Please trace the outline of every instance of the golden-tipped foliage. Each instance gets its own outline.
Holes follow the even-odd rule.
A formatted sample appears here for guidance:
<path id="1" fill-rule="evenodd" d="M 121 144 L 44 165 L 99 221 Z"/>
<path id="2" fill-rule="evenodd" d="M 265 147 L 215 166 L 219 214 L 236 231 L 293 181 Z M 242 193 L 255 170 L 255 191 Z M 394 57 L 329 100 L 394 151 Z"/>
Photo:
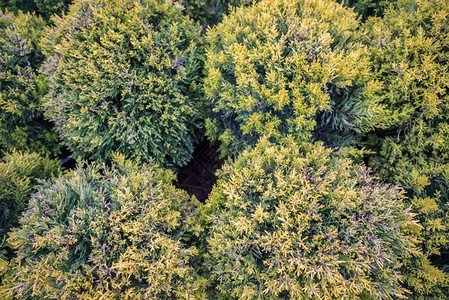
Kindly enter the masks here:
<path id="1" fill-rule="evenodd" d="M 444 0 L 399 0 L 392 3 L 384 13 L 384 18 L 369 18 L 362 28 L 362 40 L 369 48 L 372 74 L 383 86 L 378 92 L 378 97 L 386 111 L 385 118 L 376 125 L 377 130 L 369 133 L 365 136 L 363 145 L 374 153 L 367 158 L 375 174 L 388 181 L 400 185 L 406 189 L 409 197 L 406 201 L 417 213 L 423 227 L 421 231 L 415 233 L 422 243 L 424 257 L 419 261 L 410 263 L 418 269 L 406 271 L 406 280 L 415 297 L 420 294 L 424 297 L 449 297 L 447 292 L 449 286 L 448 275 L 441 271 L 448 268 L 447 259 L 439 260 L 438 255 L 448 256 L 449 250 L 449 96 L 447 92 L 449 85 L 449 2 Z M 391 124 L 386 128 L 380 129 L 386 124 Z M 430 263 L 431 256 L 435 263 Z"/>
<path id="2" fill-rule="evenodd" d="M 39 180 L 50 179 L 58 175 L 60 170 L 58 161 L 49 159 L 41 156 L 35 153 L 24 153 L 14 151 L 1 158 L 0 167 L 0 238 L 14 226 L 17 225 L 18 217 L 27 207 L 29 199 Z"/>
<path id="3" fill-rule="evenodd" d="M 192 261 L 198 251 L 191 243 L 194 234 L 198 202 L 184 191 L 175 188 L 172 183 L 175 176 L 171 171 L 162 170 L 153 163 L 142 166 L 125 160 L 123 155 L 115 156 L 111 169 L 94 164 L 84 169 L 80 167 L 53 181 L 40 186 L 37 193 L 32 196 L 29 208 L 20 220 L 20 226 L 12 231 L 7 243 L 16 250 L 17 257 L 10 263 L 14 274 L 5 281 L 3 289 L 6 297 L 67 299 L 71 298 L 96 299 L 129 299 L 180 298 L 192 296 L 198 292 Z"/>
<path id="4" fill-rule="evenodd" d="M 255 299 L 259 298 L 268 299 L 288 298 L 297 299 L 336 299 L 366 297 L 373 299 L 390 299 L 404 296 L 400 273 L 401 259 L 419 255 L 414 246 L 414 239 L 404 234 L 404 230 L 411 230 L 418 226 L 412 219 L 413 215 L 403 204 L 403 191 L 399 188 L 381 184 L 370 175 L 365 167 L 352 164 L 350 160 L 333 156 L 329 150 L 318 144 L 297 144 L 290 139 L 281 145 L 273 144 L 264 139 L 253 149 L 244 152 L 233 162 L 228 162 L 218 174 L 219 179 L 206 203 L 203 213 L 207 237 L 206 265 L 217 285 L 218 291 L 224 298 Z"/>
<path id="5" fill-rule="evenodd" d="M 376 104 L 376 99 L 372 97 L 378 88 L 377 82 L 366 82 L 367 62 L 366 51 L 356 43 L 358 23 L 355 13 L 331 0 L 294 1 L 274 0 L 266 0 L 248 7 L 235 8 L 221 23 L 209 31 L 206 38 L 207 42 L 206 78 L 204 88 L 206 97 L 211 101 L 211 115 L 206 124 L 207 135 L 211 140 L 221 140 L 221 154 L 225 156 L 237 153 L 248 145 L 253 146 L 262 135 L 276 139 L 286 134 L 292 134 L 303 137 L 309 137 L 316 124 L 317 112 L 327 110 L 323 117 L 333 128 L 361 131 L 372 129 L 372 122 L 381 110 Z"/>
<path id="6" fill-rule="evenodd" d="M 69 13 L 61 18 L 55 17 L 52 21 L 57 25 L 47 32 L 48 37 L 42 42 L 47 58 L 42 71 L 48 78 L 49 92 L 43 101 L 47 116 L 54 121 L 64 143 L 73 152 L 75 157 L 104 161 L 110 159 L 112 151 L 119 151 L 129 158 L 140 158 L 143 162 L 152 158 L 166 166 L 187 164 L 193 150 L 194 131 L 198 126 L 200 101 L 199 94 L 200 69 L 203 53 L 200 42 L 201 27 L 183 15 L 181 8 L 170 1 L 147 0 L 143 1 L 120 0 L 106 1 L 102 0 L 88 1 L 80 0 L 73 4 Z"/>

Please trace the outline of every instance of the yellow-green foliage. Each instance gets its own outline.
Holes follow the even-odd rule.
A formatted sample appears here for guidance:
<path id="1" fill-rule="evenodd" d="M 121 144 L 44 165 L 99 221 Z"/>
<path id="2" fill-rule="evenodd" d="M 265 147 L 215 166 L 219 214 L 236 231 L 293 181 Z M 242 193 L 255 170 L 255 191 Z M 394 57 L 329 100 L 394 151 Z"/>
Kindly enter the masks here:
<path id="1" fill-rule="evenodd" d="M 138 299 L 173 298 L 217 299 L 449 299 L 449 12 L 449 0 L 76 0 L 68 10 L 69 0 L 0 0 L 0 253 L 0 299 Z M 174 174 L 157 166 L 176 168 L 190 161 L 194 145 L 203 131 L 211 141 L 219 142 L 222 157 L 232 157 L 217 174 L 219 178 L 204 208 L 195 199 L 173 185 Z M 58 133 L 75 158 L 94 162 L 60 176 L 59 163 L 49 158 L 59 156 Z M 42 110 L 56 125 L 56 130 L 43 118 Z M 325 142 L 326 148 L 312 138 Z M 42 180 L 59 176 L 55 181 Z"/>
<path id="2" fill-rule="evenodd" d="M 73 152 L 75 157 L 104 161 L 110 159 L 112 151 L 118 151 L 131 158 L 140 157 L 143 162 L 153 158 L 158 162 L 168 166 L 185 164 L 190 158 L 193 151 L 193 132 L 198 124 L 200 100 L 198 90 L 200 67 L 203 53 L 200 42 L 201 27 L 182 14 L 182 9 L 170 1 L 148 0 L 143 1 L 101 0 L 89 1 L 75 1 L 67 15 L 52 19 L 56 26 L 47 32 L 48 38 L 42 42 L 47 58 L 42 71 L 48 78 L 49 93 L 44 99 L 45 114 L 55 122 L 64 144 Z"/>
<path id="3" fill-rule="evenodd" d="M 25 153 L 14 151 L 2 157 L 0 161 L 0 286 L 3 280 L 3 277 L 14 274 L 9 265 L 9 261 L 14 255 L 12 250 L 7 246 L 6 241 L 7 234 L 13 227 L 17 225 L 20 214 L 26 209 L 32 192 L 36 190 L 36 186 L 40 180 L 47 180 L 55 177 L 60 174 L 59 161 L 52 160 L 35 153 Z M 0 287 L 0 299 L 3 299 L 1 292 L 2 288 Z"/>
<path id="4" fill-rule="evenodd" d="M 387 122 L 389 127 L 367 134 L 365 146 L 375 153 L 369 157 L 369 164 L 377 175 L 388 181 L 402 186 L 407 190 L 410 200 L 407 200 L 419 216 L 424 229 L 414 234 L 421 240 L 425 255 L 417 266 L 419 270 L 410 271 L 407 280 L 411 290 L 416 294 L 423 294 L 427 297 L 437 297 L 442 290 L 449 290 L 447 281 L 440 290 L 436 287 L 444 281 L 444 274 L 429 263 L 430 255 L 446 255 L 447 262 L 449 235 L 449 94 L 447 93 L 449 85 L 449 2 L 445 0 L 398 0 L 386 10 L 384 18 L 369 18 L 362 28 L 363 42 L 369 47 L 372 73 L 382 86 L 377 95 L 385 109 L 385 117 L 375 127 L 380 128 Z M 449 267 L 447 263 L 440 268 Z"/>
<path id="5" fill-rule="evenodd" d="M 203 220 L 207 235 L 207 253 L 205 259 L 212 279 L 216 281 L 218 291 L 224 299 L 236 298 L 242 299 L 356 299 L 360 297 L 370 299 L 388 299 L 405 295 L 401 284 L 400 264 L 402 258 L 419 255 L 414 246 L 414 240 L 403 232 L 417 227 L 409 210 L 403 204 L 403 190 L 378 183 L 363 166 L 353 165 L 350 160 L 333 156 L 329 150 L 318 144 L 305 143 L 298 146 L 290 137 L 280 145 L 273 144 L 263 139 L 251 150 L 244 151 L 234 162 L 228 162 L 218 174 L 219 179 L 203 209 Z"/>
<path id="6" fill-rule="evenodd" d="M 447 261 L 449 253 L 449 220 L 448 195 L 447 190 L 444 196 L 438 191 L 432 196 L 422 197 L 414 196 L 406 202 L 412 206 L 411 207 L 418 217 L 422 226 L 410 231 L 409 234 L 420 241 L 420 245 L 423 249 L 423 253 L 419 258 L 410 260 L 405 260 L 403 268 L 404 280 L 406 286 L 411 292 L 410 299 L 449 299 L 449 265 Z M 446 185 L 449 183 L 449 177 L 445 177 Z"/>
<path id="7" fill-rule="evenodd" d="M 141 165 L 128 162 L 120 155 L 114 157 L 112 168 L 107 168 L 94 164 L 84 169 L 80 167 L 58 179 L 40 186 L 38 192 L 32 196 L 29 208 L 20 220 L 20 226 L 12 231 L 8 243 L 16 252 L 17 256 L 10 265 L 15 274 L 3 282 L 4 297 L 15 297 L 23 299 L 73 299 L 130 299 L 189 298 L 199 291 L 191 261 L 198 252 L 190 243 L 194 232 L 198 202 L 184 191 L 175 188 L 172 183 L 175 177 L 172 172 L 159 169 L 156 164 Z"/>
<path id="8" fill-rule="evenodd" d="M 262 135 L 276 139 L 287 133 L 308 137 L 316 124 L 316 114 L 320 111 L 329 110 L 323 118 L 335 128 L 350 129 L 361 131 L 372 128 L 370 125 L 371 119 L 376 118 L 378 111 L 373 94 L 378 88 L 376 82 L 365 82 L 367 63 L 364 49 L 354 42 L 358 25 L 355 13 L 331 0 L 266 0 L 249 7 L 236 8 L 218 25 L 207 33 L 207 53 L 206 68 L 207 74 L 204 87 L 206 97 L 210 100 L 212 113 L 206 124 L 207 134 L 213 140 L 217 139 L 221 141 L 221 152 L 223 156 L 233 154 L 249 145 L 254 145 Z"/>
<path id="9" fill-rule="evenodd" d="M 425 0 L 421 1 L 403 0 L 398 9 L 390 8 L 383 19 L 373 18 L 368 20 L 363 29 L 364 40 L 370 47 L 371 62 L 374 75 L 383 83 L 379 95 L 388 113 L 389 131 L 369 135 L 369 144 L 378 148 L 379 155 L 374 156 L 370 163 L 382 177 L 393 179 L 418 193 L 422 192 L 430 183 L 430 179 L 443 173 L 449 162 L 449 98 L 447 91 L 449 84 L 449 76 L 447 72 L 449 65 L 449 29 L 447 25 L 449 14 L 449 2 L 442 0 Z"/>
<path id="10" fill-rule="evenodd" d="M 41 80 L 36 73 L 43 59 L 42 53 L 38 44 L 45 25 L 43 19 L 34 15 L 19 12 L 17 16 L 9 12 L 0 13 L 0 151 L 8 150 L 15 148 L 24 151 L 36 152 L 46 155 L 50 154 L 54 155 L 58 153 L 57 134 L 53 132 L 49 123 L 43 120 L 39 99 L 44 91 Z"/>
<path id="11" fill-rule="evenodd" d="M 7 231 L 17 224 L 18 218 L 22 212 L 27 206 L 29 199 L 39 180 L 44 179 L 51 179 L 59 174 L 59 162 L 41 156 L 35 153 L 24 153 L 15 151 L 5 155 L 0 162 L 0 241 Z"/>

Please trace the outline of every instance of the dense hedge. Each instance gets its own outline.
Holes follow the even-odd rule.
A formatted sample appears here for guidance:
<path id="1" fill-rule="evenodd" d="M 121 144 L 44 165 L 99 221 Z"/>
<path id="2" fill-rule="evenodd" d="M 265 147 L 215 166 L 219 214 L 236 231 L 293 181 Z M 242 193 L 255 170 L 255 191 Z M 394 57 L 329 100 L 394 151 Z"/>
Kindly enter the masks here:
<path id="1" fill-rule="evenodd" d="M 39 41 L 43 33 L 45 23 L 43 19 L 31 14 L 19 12 L 16 16 L 11 12 L 0 13 L 0 151 L 10 150 L 14 148 L 24 151 L 30 151 L 42 154 L 56 156 L 59 148 L 57 135 L 53 130 L 50 123 L 44 121 L 39 100 L 46 91 L 41 77 L 36 74 L 43 58 L 39 45 Z"/>
<path id="2" fill-rule="evenodd" d="M 210 100 L 212 113 L 206 124 L 208 138 L 221 141 L 221 152 L 223 156 L 234 154 L 248 146 L 254 145 L 260 137 L 264 135 L 275 139 L 289 133 L 308 137 L 314 128 L 317 111 L 329 110 L 322 118 L 334 128 L 351 129 L 362 131 L 371 128 L 372 119 L 376 118 L 378 111 L 373 94 L 378 88 L 375 82 L 366 82 L 367 61 L 364 49 L 354 41 L 357 36 L 358 22 L 354 13 L 331 0 L 294 1 L 274 0 L 266 0 L 252 6 L 235 9 L 218 25 L 210 30 L 207 35 L 207 51 L 205 89 L 206 97 Z"/>
<path id="3" fill-rule="evenodd" d="M 207 249 L 206 264 L 217 283 L 218 290 L 224 298 L 267 299 L 287 298 L 298 299 L 336 299 L 364 297 L 383 299 L 404 295 L 399 269 L 402 258 L 416 255 L 413 239 L 402 232 L 418 227 L 412 219 L 412 214 L 403 204 L 404 193 L 399 188 L 381 184 L 370 175 L 365 167 L 351 164 L 351 160 L 331 155 L 331 151 L 320 145 L 307 143 L 298 145 L 289 138 L 283 145 L 273 144 L 264 139 L 252 149 L 244 152 L 233 162 L 228 162 L 218 174 L 219 179 L 203 209 L 207 235 Z"/>
<path id="4" fill-rule="evenodd" d="M 67 15 L 52 19 L 56 26 L 46 33 L 50 36 L 42 42 L 47 58 L 42 70 L 48 78 L 49 93 L 44 99 L 45 114 L 55 122 L 64 144 L 73 152 L 75 157 L 107 161 L 113 151 L 118 151 L 131 158 L 140 157 L 144 162 L 152 158 L 166 166 L 187 164 L 193 150 L 194 129 L 198 127 L 200 99 L 198 83 L 200 79 L 199 69 L 202 63 L 202 51 L 200 40 L 201 27 L 183 15 L 178 5 L 169 1 L 148 0 L 143 1 L 119 0 L 110 1 L 97 0 L 93 1 L 76 1 Z"/>
<path id="5" fill-rule="evenodd" d="M 29 208 L 20 220 L 20 226 L 11 232 L 8 244 L 16 250 L 17 256 L 11 263 L 14 274 L 5 281 L 4 297 L 68 299 L 72 298 L 137 299 L 189 297 L 198 292 L 192 261 L 198 250 L 190 244 L 195 230 L 197 200 L 171 185 L 175 175 L 170 171 L 165 171 L 152 164 L 142 166 L 126 161 L 122 155 L 115 157 L 112 168 L 101 168 L 97 165 L 89 166 L 85 169 L 78 168 L 53 182 L 44 183 L 31 198 Z"/>

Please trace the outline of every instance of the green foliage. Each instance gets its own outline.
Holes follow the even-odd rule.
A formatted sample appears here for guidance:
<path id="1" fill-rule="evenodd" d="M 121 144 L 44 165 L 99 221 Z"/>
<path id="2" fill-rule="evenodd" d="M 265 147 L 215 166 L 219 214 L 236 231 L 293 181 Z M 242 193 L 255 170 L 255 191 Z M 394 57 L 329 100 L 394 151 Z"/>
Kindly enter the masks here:
<path id="1" fill-rule="evenodd" d="M 15 274 L 6 280 L 2 289 L 5 297 L 16 297 L 20 299 L 69 299 L 73 298 L 92 299 L 126 299 L 189 298 L 199 291 L 191 261 L 198 251 L 190 244 L 195 228 L 198 201 L 171 184 L 175 177 L 173 172 L 161 169 L 153 163 L 142 165 L 126 161 L 123 155 L 114 156 L 112 168 L 105 168 L 95 164 L 83 169 L 79 167 L 53 182 L 41 185 L 30 201 L 30 207 L 20 220 L 20 226 L 12 231 L 7 243 L 17 251 L 17 256 L 11 264 Z"/>
<path id="2" fill-rule="evenodd" d="M 44 58 L 38 44 L 43 32 L 45 24 L 42 18 L 33 15 L 20 12 L 15 17 L 11 12 L 0 13 L 0 151 L 10 150 L 14 148 L 25 151 L 36 152 L 46 155 L 58 155 L 57 136 L 50 124 L 43 120 L 40 103 L 41 94 L 45 92 L 45 86 L 36 72 Z"/>
<path id="3" fill-rule="evenodd" d="M 384 18 L 371 18 L 367 20 L 362 29 L 363 42 L 369 47 L 372 73 L 374 78 L 380 82 L 382 87 L 378 92 L 378 96 L 386 112 L 384 120 L 379 120 L 375 130 L 364 136 L 364 146 L 369 148 L 373 154 L 368 156 L 368 162 L 376 174 L 385 180 L 403 186 L 408 193 L 409 198 L 408 202 L 419 216 L 423 229 L 415 233 L 422 243 L 424 255 L 419 262 L 414 264 L 418 270 L 408 271 L 407 283 L 415 296 L 420 295 L 424 297 L 440 297 L 441 291 L 446 290 L 446 299 L 448 288 L 448 273 L 444 274 L 435 267 L 449 268 L 447 264 L 449 235 L 449 98 L 448 92 L 449 82 L 449 2 L 442 0 L 398 0 L 386 10 Z M 446 262 L 435 259 L 437 265 L 430 263 L 430 258 L 440 255 L 446 256 Z"/>
<path id="4" fill-rule="evenodd" d="M 389 9 L 383 19 L 375 18 L 369 19 L 364 27 L 364 41 L 369 45 L 373 71 L 382 84 L 379 96 L 388 112 L 388 122 L 391 126 L 387 130 L 369 134 L 367 144 L 377 150 L 378 155 L 373 156 L 370 163 L 383 178 L 391 178 L 420 194 L 430 183 L 430 179 L 442 174 L 449 161 L 449 127 L 448 123 L 449 107 L 449 97 L 447 93 L 449 78 L 447 71 L 449 64 L 449 30 L 446 25 L 449 13 L 449 2 L 441 0 L 427 0 L 418 2 L 405 0 L 401 9 Z"/>
<path id="5" fill-rule="evenodd" d="M 185 13 L 195 20 L 199 21 L 205 27 L 214 25 L 215 24 L 222 20 L 223 16 L 227 14 L 229 11 L 230 6 L 240 6 L 244 5 L 246 6 L 250 5 L 254 1 L 250 0 L 178 0 L 179 3 L 185 11 Z"/>
<path id="6" fill-rule="evenodd" d="M 20 215 L 26 208 L 32 192 L 35 191 L 35 187 L 39 181 L 56 177 L 60 172 L 58 161 L 49 159 L 41 156 L 35 153 L 25 153 L 14 151 L 5 155 L 0 162 L 0 285 L 4 278 L 13 274 L 8 261 L 14 256 L 13 252 L 6 243 L 6 235 L 12 228 L 18 224 L 18 219 Z M 3 298 L 0 291 L 0 298 Z"/>
<path id="7" fill-rule="evenodd" d="M 376 82 L 366 82 L 367 61 L 364 49 L 354 41 L 357 36 L 358 23 L 355 13 L 331 0 L 293 0 L 266 0 L 252 6 L 233 9 L 230 15 L 224 18 L 223 22 L 208 32 L 205 89 L 206 96 L 211 102 L 211 115 L 206 124 L 209 139 L 221 141 L 221 154 L 225 156 L 237 153 L 248 145 L 252 146 L 263 136 L 277 139 L 288 133 L 300 136 L 309 137 L 316 124 L 316 114 L 320 111 L 327 111 L 322 117 L 335 128 L 360 131 L 371 129 L 372 119 L 377 119 L 379 112 L 374 94 L 379 87 Z"/>
<path id="8" fill-rule="evenodd" d="M 13 226 L 17 225 L 18 218 L 28 203 L 30 196 L 39 180 L 44 179 L 49 179 L 59 174 L 59 162 L 57 161 L 42 157 L 35 153 L 12 152 L 4 156 L 0 163 L 0 242 L 5 233 L 9 231 Z"/>
<path id="9" fill-rule="evenodd" d="M 203 52 L 200 42 L 201 27 L 182 15 L 182 10 L 172 1 L 147 0 L 143 1 L 119 0 L 110 1 L 97 0 L 93 1 L 76 1 L 68 14 L 61 18 L 56 16 L 53 21 L 57 26 L 47 32 L 49 37 L 42 42 L 47 58 L 42 70 L 48 77 L 49 92 L 43 100 L 47 116 L 54 121 L 64 143 L 74 154 L 75 158 L 87 158 L 100 161 L 109 160 L 113 151 L 117 151 L 129 158 L 139 158 L 143 161 L 149 161 L 151 157 L 165 166 L 184 165 L 190 158 L 193 151 L 194 130 L 198 127 L 201 102 L 198 85 Z"/>
<path id="10" fill-rule="evenodd" d="M 215 21 L 221 21 L 223 17 L 229 13 L 232 8 L 232 7 L 247 6 L 251 5 L 253 2 L 257 2 L 260 0 L 208 0 L 208 10 L 209 12 L 212 16 L 212 20 Z"/>
<path id="11" fill-rule="evenodd" d="M 69 4 L 73 1 L 71 0 L 34 0 L 38 13 L 44 17 L 47 21 L 54 14 L 61 14 L 61 12 L 63 12 L 67 11 Z"/>
<path id="12" fill-rule="evenodd" d="M 70 0 L 0 0 L 0 235 L 0 299 L 65 299 L 72 298 L 103 299 L 196 298 L 288 299 L 449 299 L 449 15 L 448 0 L 75 0 L 69 9 Z M 221 157 L 233 156 L 218 173 L 219 179 L 199 218 L 199 202 L 173 186 L 174 174 L 157 166 L 175 168 L 189 162 L 205 116 L 205 132 L 210 141 L 219 141 Z M 61 175 L 58 163 L 50 158 L 60 154 L 59 136 L 77 159 L 94 160 L 92 165 Z M 313 137 L 322 141 L 333 150 L 311 141 Z M 207 29 L 205 51 L 202 36 Z M 56 181 L 43 181 L 60 175 Z M 402 188 L 388 186 L 379 180 Z"/>
<path id="13" fill-rule="evenodd" d="M 27 12 L 32 12 L 36 11 L 36 5 L 34 0 L 0 0 L 0 8 L 4 13 L 7 9 L 8 10 L 12 12 L 17 13 L 20 11 Z"/>
<path id="14" fill-rule="evenodd" d="M 370 16 L 382 16 L 384 12 L 389 5 L 390 4 L 395 2 L 395 0 L 337 0 L 342 3 L 346 6 L 353 7 L 355 11 L 361 15 L 364 20 Z"/>
<path id="15" fill-rule="evenodd" d="M 173 3 L 179 8 L 184 11 L 184 13 L 194 20 L 200 22 L 203 26 L 210 22 L 212 15 L 208 9 L 208 2 L 203 0 L 180 0 Z"/>
<path id="16" fill-rule="evenodd" d="M 448 201 L 449 197 L 447 191 L 443 197 L 439 190 L 433 196 L 421 197 L 414 196 L 409 202 L 414 212 L 417 213 L 421 226 L 420 230 L 414 230 L 409 233 L 420 241 L 424 253 L 418 259 L 406 260 L 403 267 L 404 280 L 408 288 L 412 293 L 410 299 L 447 299 L 449 296 L 449 265 L 447 261 L 449 254 L 449 214 Z M 445 177 L 447 185 L 449 182 L 449 177 Z"/>
<path id="17" fill-rule="evenodd" d="M 351 160 L 332 155 L 330 150 L 318 144 L 305 143 L 298 145 L 290 137 L 279 146 L 262 139 L 254 149 L 244 151 L 234 162 L 228 162 L 218 174 L 219 179 L 203 209 L 203 220 L 207 233 L 207 247 L 206 264 L 223 298 L 254 299 L 358 299 L 389 299 L 404 296 L 399 269 L 402 258 L 419 255 L 414 245 L 415 240 L 403 233 L 419 226 L 412 219 L 413 215 L 403 204 L 403 190 L 378 183 L 363 166 L 352 164 Z"/>
<path id="18" fill-rule="evenodd" d="M 42 16 L 47 21 L 52 15 L 56 13 L 60 13 L 67 10 L 68 6 L 73 0 L 0 0 L 0 9 L 3 11 L 8 10 L 13 12 L 17 14 L 20 11 L 25 12 L 36 13 Z"/>

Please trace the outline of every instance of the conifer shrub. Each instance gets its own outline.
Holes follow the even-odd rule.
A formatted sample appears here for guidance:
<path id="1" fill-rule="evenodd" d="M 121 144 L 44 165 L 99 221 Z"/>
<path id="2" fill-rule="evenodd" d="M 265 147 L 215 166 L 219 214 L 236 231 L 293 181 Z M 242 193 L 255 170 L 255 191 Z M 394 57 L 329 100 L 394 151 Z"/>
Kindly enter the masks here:
<path id="1" fill-rule="evenodd" d="M 60 14 L 61 13 L 67 10 L 68 6 L 73 0 L 0 0 L 0 9 L 4 11 L 8 10 L 16 14 L 20 11 L 24 12 L 35 13 L 39 15 L 48 21 L 51 16 L 56 13 Z"/>
<path id="2" fill-rule="evenodd" d="M 38 75 L 37 70 L 41 64 L 43 57 L 39 45 L 39 41 L 42 35 L 45 24 L 43 19 L 33 14 L 19 12 L 16 17 L 12 12 L 0 12 L 0 151 L 9 151 L 15 148 L 22 151 L 35 152 L 45 155 L 54 155 L 58 153 L 58 138 L 51 125 L 43 119 L 42 109 L 39 100 L 45 91 L 45 85 Z"/>
<path id="3" fill-rule="evenodd" d="M 55 177 L 60 173 L 59 162 L 40 155 L 36 153 L 24 153 L 17 151 L 13 151 L 3 156 L 0 161 L 0 298 L 3 299 L 1 292 L 1 285 L 4 277 L 8 277 L 13 273 L 10 267 L 9 262 L 14 255 L 13 251 L 6 243 L 7 234 L 13 227 L 18 225 L 18 220 L 20 215 L 27 207 L 32 192 L 36 190 L 36 185 L 42 180 L 47 180 Z"/>
<path id="4" fill-rule="evenodd" d="M 212 15 L 208 8 L 209 1 L 201 0 L 181 0 L 173 2 L 181 9 L 184 13 L 194 20 L 200 22 L 203 26 L 207 26 L 207 24 L 211 21 Z"/>
<path id="5" fill-rule="evenodd" d="M 449 83 L 447 71 L 449 64 L 449 30 L 446 25 L 449 12 L 449 5 L 446 1 L 432 0 L 418 1 L 404 0 L 398 9 L 390 8 L 383 19 L 371 18 L 364 25 L 364 42 L 369 45 L 373 73 L 382 84 L 379 95 L 388 113 L 388 123 L 392 124 L 386 129 L 370 133 L 366 144 L 376 150 L 377 154 L 371 158 L 370 163 L 381 176 L 401 183 L 407 188 L 420 192 L 430 184 L 430 179 L 443 173 L 449 161 L 449 127 L 448 123 L 449 101 L 447 90 Z"/>
<path id="6" fill-rule="evenodd" d="M 49 159 L 41 156 L 35 153 L 25 153 L 14 151 L 1 158 L 0 165 L 0 240 L 3 238 L 4 234 L 17 224 L 19 216 L 26 208 L 32 192 L 35 191 L 35 187 L 40 180 L 49 179 L 55 177 L 59 174 L 60 170 L 58 161 Z"/>
<path id="7" fill-rule="evenodd" d="M 332 155 L 330 150 L 318 144 L 307 143 L 299 144 L 289 137 L 278 146 L 263 138 L 252 150 L 246 150 L 233 162 L 227 162 L 218 174 L 219 179 L 204 207 L 202 221 L 206 229 L 207 252 L 205 259 L 211 278 L 217 283 L 217 291 L 226 299 L 234 298 L 243 299 L 351 299 L 388 299 L 404 296 L 404 290 L 401 286 L 400 264 L 403 257 L 417 257 L 413 239 L 403 233 L 417 227 L 411 212 L 403 204 L 404 192 L 399 188 L 380 183 L 370 175 L 365 167 L 353 164 L 349 159 Z"/>
<path id="8" fill-rule="evenodd" d="M 397 0 L 336 0 L 342 3 L 346 6 L 352 7 L 355 11 L 361 15 L 363 20 L 365 20 L 371 16 L 382 16 L 384 12 L 390 4 L 394 3 Z"/>
<path id="9" fill-rule="evenodd" d="M 251 5 L 253 2 L 257 2 L 260 0 L 209 0 L 208 2 L 207 0 L 208 6 L 208 10 L 212 17 L 212 21 L 221 21 L 223 17 L 229 13 L 232 8 L 232 7 L 247 6 Z"/>
<path id="10" fill-rule="evenodd" d="M 250 5 L 254 1 L 250 0 L 180 0 L 176 2 L 182 6 L 181 8 L 185 10 L 185 13 L 195 20 L 199 21 L 204 27 L 212 26 L 222 20 L 223 16 L 228 13 L 230 7 L 246 5 L 246 6 Z"/>
<path id="11" fill-rule="evenodd" d="M 211 105 L 211 116 L 206 123 L 207 135 L 211 140 L 221 140 L 221 154 L 225 156 L 237 153 L 247 146 L 252 146 L 264 135 L 276 140 L 286 134 L 309 137 L 317 122 L 317 113 L 323 111 L 323 118 L 335 128 L 347 130 L 365 131 L 372 129 L 372 118 L 377 120 L 380 110 L 373 95 L 379 88 L 376 82 L 367 81 L 367 60 L 364 49 L 356 42 L 358 22 L 354 12 L 331 0 L 293 0 L 266 0 L 248 7 L 235 8 L 219 25 L 209 31 L 206 38 L 207 44 L 206 75 L 204 87 L 205 94 Z"/>
<path id="12" fill-rule="evenodd" d="M 18 13 L 19 11 L 28 12 L 32 12 L 36 10 L 36 6 L 34 2 L 34 0 L 0 0 L 0 9 L 4 12 L 7 10 L 12 12 L 14 13 Z"/>
<path id="13" fill-rule="evenodd" d="M 192 261 L 198 250 L 190 244 L 194 233 L 198 201 L 173 185 L 174 172 L 161 169 L 153 163 L 141 165 L 125 160 L 124 155 L 117 155 L 113 160 L 112 167 L 108 168 L 94 164 L 84 168 L 79 167 L 56 180 L 41 185 L 30 201 L 29 208 L 20 220 L 20 226 L 11 232 L 8 244 L 16 250 L 17 257 L 11 263 L 13 275 L 5 280 L 3 289 L 6 297 L 49 299 L 130 299 L 189 298 L 198 292 Z"/>
<path id="14" fill-rule="evenodd" d="M 54 121 L 64 144 L 74 153 L 74 157 L 103 161 L 110 159 L 112 151 L 117 151 L 129 158 L 139 158 L 145 162 L 152 158 L 166 166 L 185 165 L 193 153 L 194 133 L 199 123 L 199 109 L 201 105 L 198 85 L 203 52 L 200 39 L 201 27 L 183 15 L 181 8 L 175 2 L 150 0 L 141 1 L 121 0 L 106 1 L 102 0 L 88 1 L 79 0 L 72 5 L 69 13 L 61 18 L 56 15 L 52 21 L 57 25 L 48 32 L 49 37 L 42 43 L 47 58 L 42 70 L 48 78 L 49 91 L 43 101 L 47 116 Z"/>
<path id="15" fill-rule="evenodd" d="M 449 81 L 449 2 L 442 0 L 398 0 L 388 7 L 383 18 L 369 18 L 362 28 L 362 40 L 370 49 L 371 68 L 373 75 L 382 85 L 378 95 L 387 117 L 376 125 L 374 130 L 363 136 L 363 145 L 373 152 L 368 157 L 368 162 L 376 174 L 383 179 L 404 187 L 409 197 L 407 203 L 412 206 L 423 226 L 422 230 L 413 233 L 421 240 L 424 256 L 417 262 L 410 262 L 412 270 L 407 271 L 406 281 L 415 296 L 447 298 L 449 289 L 449 266 L 447 262 L 449 258 L 449 99 L 448 93 Z M 386 123 L 390 124 L 387 128 L 379 129 Z M 446 296 L 440 296 L 443 291 Z M 446 268 L 446 273 L 441 272 Z"/>
<path id="16" fill-rule="evenodd" d="M 38 12 L 44 19 L 49 20 L 53 14 L 60 14 L 68 10 L 69 4 L 73 1 L 71 0 L 34 0 L 36 7 L 36 8 Z"/>

